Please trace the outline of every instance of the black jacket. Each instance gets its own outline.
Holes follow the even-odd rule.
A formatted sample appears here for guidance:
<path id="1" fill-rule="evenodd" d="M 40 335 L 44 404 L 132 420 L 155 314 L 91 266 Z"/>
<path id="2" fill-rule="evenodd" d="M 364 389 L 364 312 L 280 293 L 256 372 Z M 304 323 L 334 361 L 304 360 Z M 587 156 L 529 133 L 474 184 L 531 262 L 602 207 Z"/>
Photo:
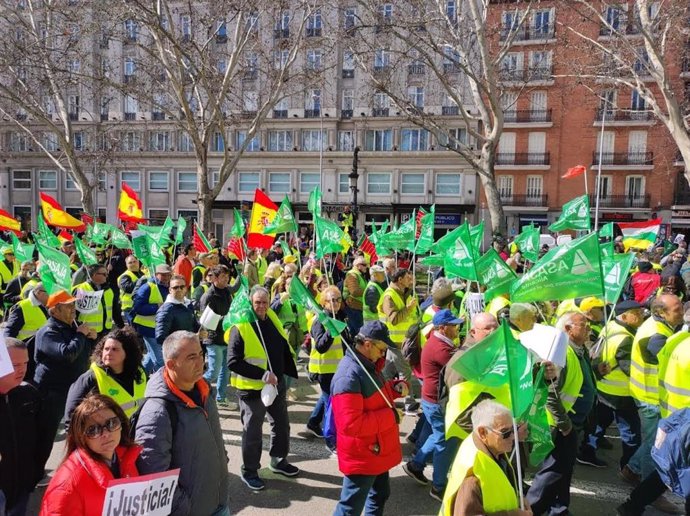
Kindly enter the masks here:
<path id="1" fill-rule="evenodd" d="M 225 289 L 218 289 L 212 284 L 206 293 L 202 297 L 200 303 L 200 313 L 203 313 L 207 306 L 208 307 L 223 318 L 229 311 L 233 292 L 229 284 Z M 224 338 L 224 332 L 222 326 L 222 318 L 216 328 L 208 331 L 208 337 L 202 341 L 204 345 L 226 345 Z"/>
<path id="2" fill-rule="evenodd" d="M 67 392 L 71 384 L 84 372 L 88 369 L 91 348 L 86 338 L 83 334 L 76 331 L 76 325 L 69 326 L 51 316 L 44 326 L 37 332 L 35 340 L 35 353 L 36 369 L 33 381 L 40 390 L 51 390 Z"/>

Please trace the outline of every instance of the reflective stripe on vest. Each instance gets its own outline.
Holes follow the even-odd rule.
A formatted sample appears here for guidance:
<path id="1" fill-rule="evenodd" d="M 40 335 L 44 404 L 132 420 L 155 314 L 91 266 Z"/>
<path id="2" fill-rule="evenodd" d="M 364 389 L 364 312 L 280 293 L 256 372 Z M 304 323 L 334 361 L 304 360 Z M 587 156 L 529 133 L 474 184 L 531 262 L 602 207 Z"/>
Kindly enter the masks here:
<path id="1" fill-rule="evenodd" d="M 105 370 L 93 362 L 90 367 L 94 374 L 98 387 L 99 393 L 112 398 L 123 410 L 128 417 L 131 417 L 144 400 L 147 381 L 143 369 L 140 369 L 140 382 L 134 382 L 134 387 L 133 396 L 129 394 L 125 388 L 113 378 L 107 374 Z"/>
<path id="2" fill-rule="evenodd" d="M 92 313 L 87 314 L 77 313 L 77 322 L 84 323 L 97 333 L 111 329 L 113 325 L 112 312 L 114 297 L 112 289 L 104 289 L 99 308 Z M 73 286 L 72 291 L 74 293 L 78 290 L 90 292 L 95 292 L 95 289 L 87 282 Z"/>
<path id="3" fill-rule="evenodd" d="M 650 317 L 640 327 L 637 331 L 633 343 L 631 357 L 630 380 L 630 393 L 632 397 L 641 402 L 653 405 L 657 405 L 659 400 L 658 387 L 658 364 L 648 364 L 644 359 L 644 354 L 647 349 L 648 342 L 653 335 L 658 334 L 668 337 L 672 336 L 672 331 L 667 325 L 662 322 Z"/>
<path id="4" fill-rule="evenodd" d="M 404 309 L 406 305 L 398 292 L 390 286 L 384 292 L 377 306 L 379 318 L 388 328 L 391 340 L 400 347 L 404 340 L 408 328 L 417 322 L 417 316 L 411 313 L 402 321 L 396 324 L 388 322 L 386 316 L 382 310 L 383 299 L 388 295 L 398 311 Z"/>
<path id="5" fill-rule="evenodd" d="M 622 396 L 626 397 L 630 395 L 630 390 L 629 386 L 630 382 L 629 376 L 619 367 L 616 357 L 620 346 L 627 338 L 634 338 L 634 335 L 615 321 L 610 321 L 600 333 L 600 337 L 602 344 L 601 361 L 608 364 L 612 370 L 608 374 L 596 382 L 597 388 L 600 392 L 616 396 Z"/>
<path id="6" fill-rule="evenodd" d="M 560 400 L 566 412 L 571 412 L 573 406 L 579 397 L 583 381 L 583 373 L 577 355 L 570 345 L 568 345 L 566 356 L 566 378 L 559 393 Z M 547 418 L 551 426 L 556 426 L 554 418 L 550 411 L 547 411 Z"/>
<path id="7" fill-rule="evenodd" d="M 21 310 L 23 315 L 24 323 L 17 336 L 18 339 L 24 341 L 35 335 L 38 330 L 46 323 L 47 318 L 41 307 L 33 305 L 29 299 L 26 299 L 19 302 L 16 309 Z"/>
<path id="8" fill-rule="evenodd" d="M 122 310 L 127 310 L 132 308 L 133 304 L 133 293 L 126 293 L 122 290 L 120 290 L 120 298 L 121 306 Z M 129 277 L 135 285 L 138 279 L 139 279 L 134 272 L 127 270 L 123 274 L 119 276 L 117 281 L 119 286 L 121 279 L 125 276 Z"/>
<path id="9" fill-rule="evenodd" d="M 336 373 L 337 367 L 344 355 L 341 336 L 338 336 L 333 339 L 333 342 L 328 350 L 324 353 L 320 353 L 317 351 L 313 338 L 312 341 L 308 369 L 309 373 L 323 374 Z"/>
<path id="10" fill-rule="evenodd" d="M 495 460 L 483 451 L 477 448 L 471 436 L 463 441 L 458 451 L 450 471 L 439 516 L 452 516 L 454 511 L 455 499 L 462 483 L 469 474 L 477 478 L 480 484 L 482 498 L 483 514 L 490 514 L 507 511 L 514 511 L 518 509 L 518 499 L 513 485 Z M 509 468 L 513 470 L 508 459 Z M 515 483 L 515 472 L 513 476 Z"/>
<path id="11" fill-rule="evenodd" d="M 378 293 L 378 300 L 380 301 L 383 295 L 384 291 L 382 287 L 375 282 L 369 281 L 365 289 L 364 293 L 362 297 L 363 313 L 363 317 L 365 322 L 375 321 L 378 320 L 378 313 L 371 311 L 367 304 L 365 300 L 366 294 L 370 287 L 374 287 Z"/>
<path id="12" fill-rule="evenodd" d="M 659 404 L 662 418 L 666 418 L 673 412 L 680 409 L 690 407 L 690 391 L 687 387 L 690 376 L 690 332 L 678 332 L 667 339 L 666 344 L 658 356 L 659 362 Z"/>
<path id="13" fill-rule="evenodd" d="M 493 397 L 496 401 L 509 408 L 511 407 L 509 386 L 507 384 L 502 386 L 494 387 L 490 387 L 471 381 L 464 381 L 452 386 L 449 390 L 449 395 L 445 410 L 445 419 L 446 439 L 453 437 L 458 437 L 463 440 L 470 434 L 458 425 L 457 419 L 467 411 L 469 407 L 473 404 L 480 394 L 488 394 Z"/>
<path id="14" fill-rule="evenodd" d="M 163 303 L 162 295 L 158 286 L 154 281 L 150 281 L 148 282 L 150 289 L 149 297 L 147 301 L 150 304 L 154 304 L 158 305 Z M 143 315 L 137 314 L 134 319 L 133 322 L 142 326 L 150 328 L 155 328 L 155 314 L 151 315 Z"/>

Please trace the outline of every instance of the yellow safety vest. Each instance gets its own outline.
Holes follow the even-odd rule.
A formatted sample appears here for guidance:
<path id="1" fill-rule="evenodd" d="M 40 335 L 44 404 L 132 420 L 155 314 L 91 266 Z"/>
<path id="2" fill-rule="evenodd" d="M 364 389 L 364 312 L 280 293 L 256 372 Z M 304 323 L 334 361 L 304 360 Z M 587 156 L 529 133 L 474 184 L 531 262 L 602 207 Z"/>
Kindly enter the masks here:
<path id="1" fill-rule="evenodd" d="M 426 325 L 426 324 L 431 323 L 432 320 L 434 316 L 438 310 L 435 308 L 433 304 L 429 306 L 428 306 L 422 314 L 421 318 L 421 322 Z"/>
<path id="2" fill-rule="evenodd" d="M 491 395 L 495 400 L 508 408 L 512 407 L 511 406 L 509 386 L 505 385 L 496 387 L 490 387 L 471 381 L 463 381 L 452 386 L 449 390 L 449 395 L 445 412 L 445 419 L 446 439 L 453 437 L 458 437 L 465 440 L 470 434 L 458 425 L 457 420 L 474 402 L 480 394 L 485 393 Z"/>
<path id="3" fill-rule="evenodd" d="M 572 312 L 583 313 L 580 309 L 575 303 L 575 299 L 566 299 L 560 303 L 556 309 L 555 314 L 556 318 L 558 318 L 564 314 L 568 312 Z"/>
<path id="4" fill-rule="evenodd" d="M 390 339 L 399 347 L 402 345 L 408 328 L 417 322 L 416 310 L 397 324 L 389 323 L 385 314 L 382 310 L 383 301 L 386 296 L 390 297 L 397 310 L 401 310 L 406 306 L 401 296 L 396 290 L 389 286 L 381 297 L 377 306 L 379 320 L 383 322 L 387 327 L 389 331 Z"/>
<path id="5" fill-rule="evenodd" d="M 194 274 L 193 274 L 195 270 L 197 270 L 201 271 L 201 279 L 200 284 L 204 282 L 205 277 L 207 269 L 206 267 L 200 264 L 193 267 L 192 272 L 190 279 L 190 283 L 189 294 L 191 296 L 193 296 L 195 287 L 196 289 L 200 285 L 194 286 L 193 282 Z"/>
<path id="6" fill-rule="evenodd" d="M 12 264 L 12 271 L 7 266 L 4 260 L 0 260 L 0 279 L 2 279 L 2 285 L 0 285 L 0 293 L 4 293 L 6 289 L 8 283 L 15 277 L 19 275 L 20 269 L 19 261 L 15 260 Z"/>
<path id="7" fill-rule="evenodd" d="M 112 311 L 114 296 L 112 289 L 108 288 L 103 291 L 100 305 L 100 309 L 89 314 L 77 313 L 77 322 L 86 324 L 97 333 L 111 329 L 113 325 Z M 72 290 L 73 295 L 77 290 L 81 290 L 89 292 L 96 292 L 89 282 L 84 282 L 73 287 Z"/>
<path id="8" fill-rule="evenodd" d="M 484 514 L 491 514 L 504 511 L 512 511 L 518 509 L 519 503 L 515 489 L 503 471 L 494 459 L 475 445 L 473 436 L 464 440 L 459 449 L 451 468 L 444 494 L 439 516 L 453 516 L 456 495 L 462 483 L 469 474 L 477 478 L 480 484 Z M 515 475 L 513 471 L 513 477 L 515 482 Z"/>
<path id="9" fill-rule="evenodd" d="M 21 289 L 20 294 L 20 298 L 23 299 L 27 299 L 29 292 L 40 282 L 36 279 L 32 278 L 26 283 L 24 285 Z"/>
<path id="10" fill-rule="evenodd" d="M 155 304 L 159 305 L 163 303 L 162 295 L 158 286 L 154 281 L 150 281 L 148 282 L 150 289 L 149 297 L 147 302 L 150 304 Z M 155 328 L 155 315 L 143 315 L 137 314 L 134 319 L 133 322 L 142 326 L 150 328 Z"/>
<path id="11" fill-rule="evenodd" d="M 120 293 L 120 298 L 121 306 L 122 310 L 127 310 L 132 308 L 133 304 L 133 293 L 126 293 L 121 290 Z M 121 279 L 125 276 L 129 277 L 135 284 L 139 278 L 134 272 L 128 270 L 118 277 L 118 287 Z"/>
<path id="12" fill-rule="evenodd" d="M 620 344 L 628 338 L 634 338 L 634 334 L 630 332 L 623 326 L 614 320 L 608 323 L 600 334 L 600 339 L 604 339 L 602 343 L 601 363 L 608 363 L 612 371 L 602 378 L 597 380 L 596 384 L 599 391 L 606 394 L 618 396 L 630 396 L 630 388 L 629 390 L 630 379 L 628 375 L 622 370 L 618 366 L 616 358 Z"/>
<path id="13" fill-rule="evenodd" d="M 366 288 L 367 284 L 366 280 L 358 270 L 351 270 L 346 273 L 346 275 L 354 275 L 357 279 L 359 287 L 363 292 Z M 343 301 L 347 300 L 351 296 L 345 282 L 343 282 Z"/>
<path id="14" fill-rule="evenodd" d="M 20 340 L 25 341 L 36 334 L 38 330 L 46 323 L 47 317 L 40 306 L 34 306 L 28 298 L 24 300 L 20 301 L 15 309 L 21 310 L 23 315 L 24 324 L 18 333 L 17 338 Z"/>
<path id="15" fill-rule="evenodd" d="M 313 337 L 311 347 L 308 369 L 310 373 L 324 374 L 335 373 L 338 365 L 344 354 L 341 336 L 335 337 L 331 346 L 325 353 L 319 353 L 316 348 Z"/>
<path id="16" fill-rule="evenodd" d="M 259 254 L 256 261 L 257 272 L 260 285 L 263 285 L 265 275 L 268 265 L 266 260 L 263 256 Z"/>
<path id="17" fill-rule="evenodd" d="M 648 363 L 644 360 L 643 353 L 646 351 L 649 340 L 654 334 L 660 334 L 670 338 L 673 332 L 667 325 L 662 322 L 650 317 L 640 327 L 637 331 L 634 340 L 631 355 L 630 380 L 630 393 L 632 397 L 641 402 L 653 405 L 658 405 L 659 400 L 658 387 L 658 365 Z"/>
<path id="18" fill-rule="evenodd" d="M 690 371 L 690 332 L 678 332 L 669 338 L 658 356 L 659 362 L 659 405 L 662 418 L 666 418 L 672 413 L 683 408 L 690 407 L 690 389 L 687 388 Z"/>
<path id="19" fill-rule="evenodd" d="M 371 311 L 368 306 L 365 300 L 365 295 L 367 290 L 371 287 L 375 287 L 379 295 L 379 301 L 382 297 L 384 292 L 383 288 L 373 281 L 369 281 L 364 290 L 364 294 L 362 296 L 363 314 L 363 318 L 364 322 L 374 321 L 378 320 L 378 313 Z"/>
<path id="20" fill-rule="evenodd" d="M 499 296 L 492 299 L 486 307 L 484 312 L 489 313 L 495 317 L 498 317 L 498 313 L 506 307 L 510 307 L 511 303 L 508 299 L 502 296 Z"/>
<path id="21" fill-rule="evenodd" d="M 249 363 L 263 369 L 268 370 L 268 361 L 266 353 L 263 346 L 260 341 L 254 328 L 251 323 L 239 323 L 237 327 L 244 344 L 244 360 Z M 265 383 L 260 379 L 252 379 L 233 373 L 231 377 L 231 385 L 237 389 L 244 390 L 261 390 Z M 287 342 L 287 337 L 280 321 L 275 313 L 270 308 L 266 314 Z"/>
<path id="22" fill-rule="evenodd" d="M 137 409 L 142 403 L 145 398 L 145 391 L 147 383 L 146 376 L 142 368 L 140 371 L 140 382 L 134 382 L 134 394 L 130 395 L 128 391 L 119 383 L 113 378 L 106 373 L 106 371 L 95 363 L 91 363 L 90 368 L 94 374 L 98 387 L 99 393 L 112 398 L 123 410 L 127 417 L 131 417 Z"/>
<path id="23" fill-rule="evenodd" d="M 571 412 L 573 406 L 579 397 L 583 381 L 583 373 L 577 355 L 570 345 L 568 345 L 566 356 L 566 377 L 559 394 L 561 402 L 566 412 Z M 556 426 L 555 420 L 550 411 L 547 411 L 547 418 L 551 426 Z"/>

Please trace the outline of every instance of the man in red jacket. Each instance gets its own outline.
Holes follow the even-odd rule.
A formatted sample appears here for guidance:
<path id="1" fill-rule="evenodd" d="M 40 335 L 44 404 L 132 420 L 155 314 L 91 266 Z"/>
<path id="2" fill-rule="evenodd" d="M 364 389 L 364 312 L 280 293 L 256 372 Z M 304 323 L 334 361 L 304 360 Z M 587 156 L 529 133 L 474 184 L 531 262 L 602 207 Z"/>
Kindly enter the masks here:
<path id="1" fill-rule="evenodd" d="M 638 264 L 638 272 L 632 274 L 630 281 L 630 287 L 635 301 L 648 307 L 651 295 L 655 294 L 660 286 L 661 278 L 653 269 L 653 265 L 647 261 L 640 261 Z"/>
<path id="2" fill-rule="evenodd" d="M 340 471 L 345 475 L 340 499 L 333 516 L 359 516 L 366 507 L 366 514 L 383 514 L 384 504 L 390 494 L 389 470 L 401 462 L 402 456 L 398 426 L 400 417 L 394 405 L 394 399 L 407 394 L 408 386 L 404 381 L 384 381 L 380 371 L 384 367 L 387 348 L 395 346 L 390 339 L 387 327 L 379 321 L 365 323 L 354 340 L 354 349 L 349 348 L 339 364 L 331 385 L 332 404 L 337 436 L 337 454 Z"/>

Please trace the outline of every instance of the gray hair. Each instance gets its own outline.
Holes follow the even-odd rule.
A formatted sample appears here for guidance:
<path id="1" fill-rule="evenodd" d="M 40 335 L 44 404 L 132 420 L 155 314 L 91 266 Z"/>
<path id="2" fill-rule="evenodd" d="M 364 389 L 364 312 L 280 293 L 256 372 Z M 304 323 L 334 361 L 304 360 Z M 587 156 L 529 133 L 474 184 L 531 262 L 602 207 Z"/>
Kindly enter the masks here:
<path id="1" fill-rule="evenodd" d="M 580 312 L 576 311 L 569 311 L 562 314 L 559 318 L 555 326 L 559 330 L 565 332 L 566 326 L 571 326 L 574 324 L 573 317 L 578 316 L 586 317 Z"/>
<path id="2" fill-rule="evenodd" d="M 397 265 L 394 259 L 392 258 L 387 258 L 382 261 L 384 269 L 387 269 L 391 267 L 397 268 Z"/>
<path id="3" fill-rule="evenodd" d="M 257 284 L 252 287 L 249 294 L 250 301 L 257 293 L 261 293 L 265 295 L 270 299 L 270 295 L 268 289 L 262 286 Z"/>
<path id="4" fill-rule="evenodd" d="M 193 340 L 199 343 L 199 338 L 196 333 L 184 330 L 178 330 L 169 335 L 164 341 L 162 347 L 164 361 L 177 358 L 179 354 L 179 350 L 183 342 Z"/>
<path id="5" fill-rule="evenodd" d="M 512 417 L 510 409 L 492 399 L 485 399 L 475 406 L 472 411 L 471 418 L 472 426 L 475 431 L 482 427 L 487 428 L 492 428 L 496 418 L 506 415 Z"/>
<path id="6" fill-rule="evenodd" d="M 511 322 L 513 322 L 527 315 L 534 317 L 538 316 L 537 315 L 537 309 L 533 305 L 526 303 L 513 303 L 510 307 L 510 313 L 509 317 Z"/>
<path id="7" fill-rule="evenodd" d="M 435 279 L 432 285 L 430 294 L 432 295 L 442 289 L 452 289 L 452 283 L 449 279 L 442 277 Z"/>
<path id="8" fill-rule="evenodd" d="M 9 337 L 5 337 L 5 345 L 8 350 L 13 349 L 28 350 L 26 343 L 16 338 Z"/>
<path id="9" fill-rule="evenodd" d="M 24 266 L 30 266 L 35 268 L 35 262 L 32 260 L 27 260 L 21 263 L 22 268 Z"/>

